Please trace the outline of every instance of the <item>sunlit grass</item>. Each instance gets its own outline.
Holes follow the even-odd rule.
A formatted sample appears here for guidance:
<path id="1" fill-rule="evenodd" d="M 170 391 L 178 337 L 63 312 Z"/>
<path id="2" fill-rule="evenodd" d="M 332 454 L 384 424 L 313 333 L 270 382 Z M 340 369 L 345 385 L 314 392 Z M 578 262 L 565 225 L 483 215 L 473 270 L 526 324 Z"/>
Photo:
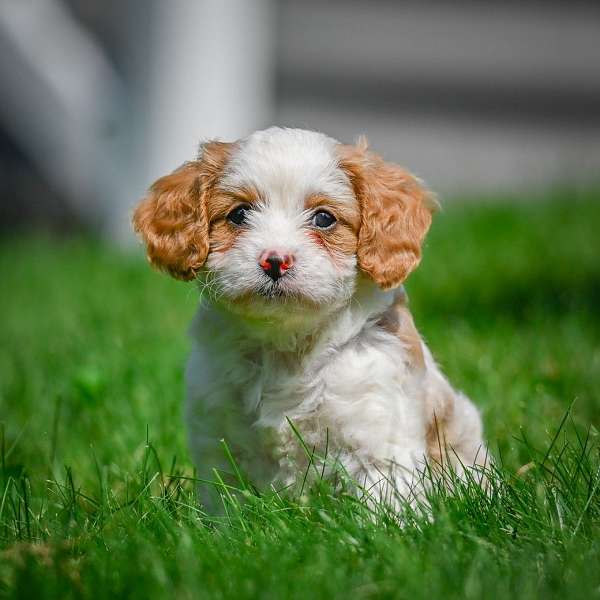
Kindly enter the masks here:
<path id="1" fill-rule="evenodd" d="M 430 513 L 406 515 L 402 524 L 394 514 L 344 494 L 333 495 L 326 480 L 284 493 L 254 489 L 242 479 L 231 488 L 222 484 L 223 515 L 207 515 L 196 501 L 194 479 L 181 418 L 182 372 L 187 346 L 185 332 L 196 305 L 195 289 L 151 272 L 140 257 L 130 257 L 85 239 L 59 241 L 39 234 L 7 239 L 0 246 L 1 296 L 0 335 L 0 597 L 56 598 L 73 597 L 303 597 L 594 597 L 600 595 L 600 441 L 595 427 L 600 421 L 600 210 L 595 198 L 565 198 L 534 205 L 495 204 L 454 206 L 437 216 L 420 268 L 407 285 L 417 324 L 451 380 L 481 406 L 494 463 L 488 494 L 471 484 L 457 484 L 454 496 L 434 485 L 429 495 Z"/>

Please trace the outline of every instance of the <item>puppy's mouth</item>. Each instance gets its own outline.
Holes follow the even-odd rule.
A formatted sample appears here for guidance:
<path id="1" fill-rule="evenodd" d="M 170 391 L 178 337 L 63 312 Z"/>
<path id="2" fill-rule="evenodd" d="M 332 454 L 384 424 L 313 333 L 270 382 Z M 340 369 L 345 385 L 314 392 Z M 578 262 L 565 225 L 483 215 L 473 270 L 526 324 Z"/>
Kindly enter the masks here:
<path id="1" fill-rule="evenodd" d="M 275 281 L 264 281 L 260 285 L 237 296 L 234 300 L 235 304 L 261 306 L 265 309 L 278 307 L 295 310 L 301 310 L 314 309 L 318 308 L 320 303 L 313 300 L 310 296 L 306 295 L 300 290 L 294 289 L 293 280 L 290 273 L 289 280 L 287 276 Z"/>
<path id="2" fill-rule="evenodd" d="M 266 282 L 255 291 L 255 293 L 258 297 L 274 300 L 282 300 L 297 299 L 301 298 L 301 295 L 291 290 L 287 284 L 281 280 Z"/>
<path id="3" fill-rule="evenodd" d="M 278 287 L 274 286 L 269 289 L 261 289 L 257 291 L 257 295 L 263 298 L 272 299 L 285 299 L 290 297 L 290 293 Z"/>

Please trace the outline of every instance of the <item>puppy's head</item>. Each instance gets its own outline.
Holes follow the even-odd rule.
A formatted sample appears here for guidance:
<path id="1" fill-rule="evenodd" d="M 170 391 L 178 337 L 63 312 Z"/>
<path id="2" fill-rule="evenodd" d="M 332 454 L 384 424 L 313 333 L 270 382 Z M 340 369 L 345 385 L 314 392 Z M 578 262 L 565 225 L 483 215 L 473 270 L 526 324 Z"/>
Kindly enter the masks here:
<path id="1" fill-rule="evenodd" d="M 257 313 L 282 314 L 290 310 L 335 309 L 350 300 L 361 272 L 385 290 L 401 284 L 420 261 L 422 241 L 429 227 L 435 200 L 416 178 L 398 166 L 384 162 L 361 141 L 356 145 L 343 145 L 322 134 L 302 130 L 271 128 L 234 143 L 210 142 L 203 145 L 198 158 L 155 182 L 133 216 L 134 227 L 145 241 L 150 263 L 182 280 L 198 279 L 216 298 Z"/>

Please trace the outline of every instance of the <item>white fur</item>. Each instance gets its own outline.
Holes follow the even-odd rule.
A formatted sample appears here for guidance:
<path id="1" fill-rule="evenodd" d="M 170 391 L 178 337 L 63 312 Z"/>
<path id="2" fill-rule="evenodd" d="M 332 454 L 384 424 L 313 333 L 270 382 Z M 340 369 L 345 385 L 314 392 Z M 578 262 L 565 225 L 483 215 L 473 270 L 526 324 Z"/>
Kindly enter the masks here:
<path id="1" fill-rule="evenodd" d="M 321 194 L 349 203 L 356 203 L 348 177 L 339 167 L 335 151 L 336 142 L 323 134 L 301 130 L 271 128 L 257 133 L 239 143 L 239 149 L 229 162 L 219 186 L 223 190 L 235 190 L 250 186 L 260 192 L 261 204 L 250 214 L 250 226 L 239 244 L 226 253 L 210 253 L 207 262 L 207 270 L 211 277 L 209 281 L 226 297 L 233 298 L 249 293 L 267 290 L 271 282 L 265 276 L 256 259 L 268 247 L 283 247 L 297 258 L 293 275 L 282 279 L 278 286 L 290 296 L 297 296 L 330 310 L 345 303 L 353 293 L 357 261 L 352 257 L 339 257 L 334 264 L 329 255 L 307 236 L 307 222 L 310 217 L 304 210 L 305 199 L 312 194 Z M 256 301 L 253 308 L 280 313 L 280 306 L 272 301 L 266 304 Z M 289 318 L 290 305 L 289 301 L 285 308 Z M 301 318 L 311 316 L 304 311 L 303 315 L 295 314 Z"/>
<path id="2" fill-rule="evenodd" d="M 412 370 L 407 349 L 398 338 L 377 323 L 394 300 L 393 292 L 384 292 L 358 271 L 355 257 L 332 257 L 306 234 L 309 216 L 303 211 L 306 195 L 321 193 L 349 203 L 357 203 L 348 178 L 338 165 L 334 140 L 314 132 L 272 128 L 243 139 L 226 169 L 219 186 L 232 190 L 250 185 L 260 192 L 262 202 L 251 216 L 246 230 L 228 252 L 210 253 L 201 283 L 207 292 L 192 326 L 193 349 L 186 370 L 187 394 L 186 415 L 192 451 L 200 477 L 211 477 L 212 467 L 226 467 L 221 439 L 225 439 L 244 469 L 260 486 L 274 480 L 289 485 L 306 467 L 306 457 L 287 421 L 292 420 L 308 447 L 337 460 L 355 481 L 371 490 L 376 497 L 389 497 L 390 488 L 405 497 L 414 496 L 427 455 L 426 430 L 440 401 L 450 393 L 456 406 L 449 428 L 458 464 L 473 465 L 482 447 L 480 416 L 468 399 L 452 390 L 425 347 L 425 370 Z M 270 282 L 256 261 L 261 252 L 275 244 L 296 255 L 295 276 L 279 280 L 285 297 L 268 297 Z M 249 295 L 251 300 L 240 304 L 235 300 Z"/>

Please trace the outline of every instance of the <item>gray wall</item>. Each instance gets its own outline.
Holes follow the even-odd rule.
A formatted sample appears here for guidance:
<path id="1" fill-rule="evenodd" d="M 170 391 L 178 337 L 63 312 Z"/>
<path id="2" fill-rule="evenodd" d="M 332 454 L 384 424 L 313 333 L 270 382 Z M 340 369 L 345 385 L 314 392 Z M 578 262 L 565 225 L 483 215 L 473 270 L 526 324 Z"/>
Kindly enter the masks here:
<path id="1" fill-rule="evenodd" d="M 366 133 L 375 149 L 415 170 L 444 193 L 525 193 L 557 183 L 587 183 L 600 180 L 600 3 L 475 2 L 303 1 L 285 0 L 280 7 L 277 121 L 321 129 L 347 141 L 359 133 Z"/>
<path id="2" fill-rule="evenodd" d="M 347 142 L 366 133 L 374 149 L 414 170 L 444 197 L 512 194 L 527 199 L 555 185 L 580 186 L 600 183 L 600 2 L 433 1 L 349 0 L 131 0 L 126 3 L 115 0 L 8 0 L 0 5 L 0 73 L 4 88 L 0 100 L 0 217 L 6 226 L 33 221 L 82 223 L 129 242 L 128 213 L 152 180 L 193 155 L 198 141 L 209 137 L 234 138 L 272 123 L 318 129 Z"/>

